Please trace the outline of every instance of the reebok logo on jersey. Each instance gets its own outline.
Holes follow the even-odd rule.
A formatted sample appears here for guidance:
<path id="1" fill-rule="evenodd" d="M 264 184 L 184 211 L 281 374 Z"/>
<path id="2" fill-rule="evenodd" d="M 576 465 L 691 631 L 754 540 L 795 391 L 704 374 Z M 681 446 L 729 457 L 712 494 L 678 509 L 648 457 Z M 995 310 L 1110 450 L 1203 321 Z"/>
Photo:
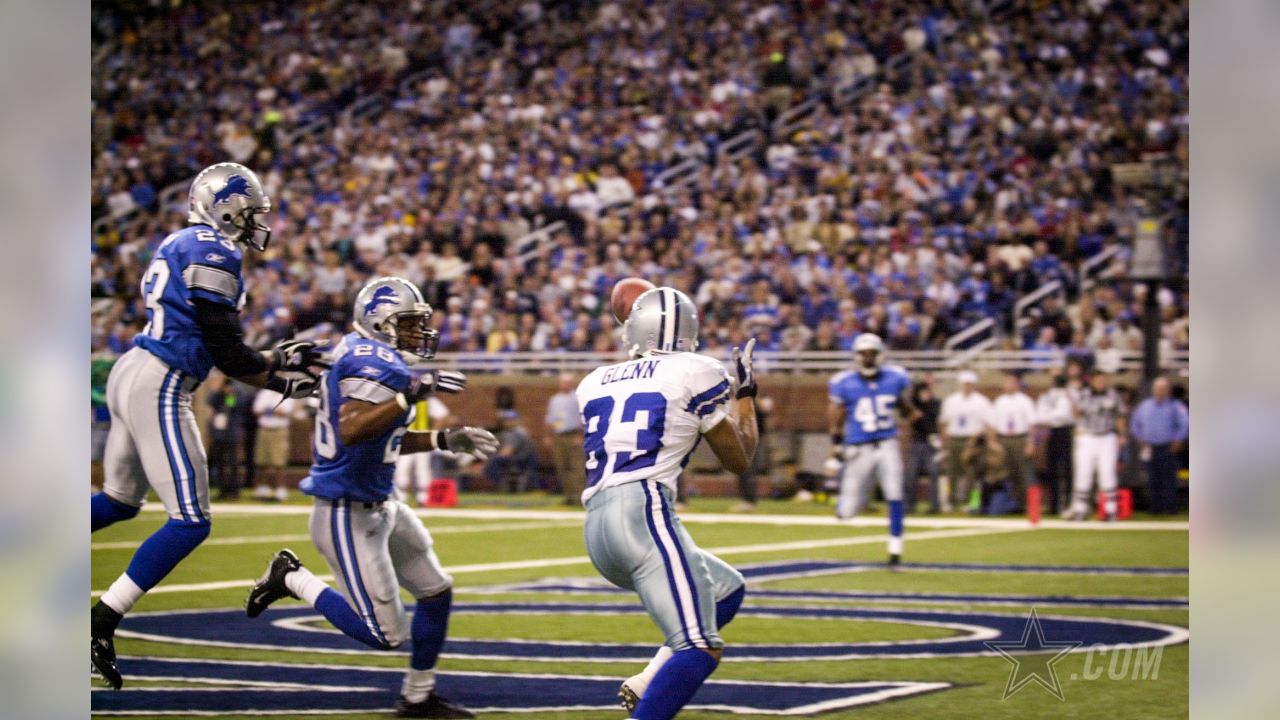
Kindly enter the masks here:
<path id="1" fill-rule="evenodd" d="M 374 313 L 380 305 L 387 304 L 395 304 L 399 302 L 399 297 L 395 290 L 389 286 L 384 286 L 375 291 L 371 299 L 364 307 L 364 315 L 368 316 Z"/>
<path id="2" fill-rule="evenodd" d="M 247 179 L 240 175 L 233 175 L 228 178 L 226 183 L 223 188 L 215 192 L 213 198 L 213 207 L 228 201 L 234 196 L 239 195 L 247 198 L 251 198 L 251 191 L 249 183 Z"/>
<path id="3" fill-rule="evenodd" d="M 209 262 L 216 263 L 223 263 L 226 259 L 225 257 L 219 254 L 215 253 L 210 253 L 205 256 L 205 260 Z"/>
<path id="4" fill-rule="evenodd" d="M 359 373 L 371 376 L 375 376 L 379 374 L 379 369 L 375 367 L 371 366 L 367 366 L 360 369 Z"/>

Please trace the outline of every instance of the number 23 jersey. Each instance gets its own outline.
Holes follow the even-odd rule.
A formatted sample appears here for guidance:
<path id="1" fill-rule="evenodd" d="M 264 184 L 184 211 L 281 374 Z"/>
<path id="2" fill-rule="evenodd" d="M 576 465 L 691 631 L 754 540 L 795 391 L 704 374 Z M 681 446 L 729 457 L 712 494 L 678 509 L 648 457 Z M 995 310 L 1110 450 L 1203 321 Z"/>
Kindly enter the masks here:
<path id="1" fill-rule="evenodd" d="M 583 503 L 602 488 L 649 478 L 676 490 L 676 480 L 703 434 L 725 418 L 732 385 L 724 365 L 709 357 L 685 352 L 653 355 L 596 369 L 580 382 L 576 392 L 583 423 L 587 487 L 582 496 Z"/>
<path id="2" fill-rule="evenodd" d="M 831 402 L 844 407 L 845 411 L 844 440 L 845 444 L 858 444 L 887 439 L 897 435 L 897 400 L 910 388 L 910 379 L 906 369 L 893 365 L 882 366 L 877 375 L 870 378 L 864 376 L 855 370 L 841 372 L 831 378 L 828 389 Z"/>
<path id="3" fill-rule="evenodd" d="M 361 502 L 379 502 L 387 498 L 392 491 L 395 466 L 403 437 L 413 419 L 413 409 L 407 414 L 403 424 L 393 426 L 374 438 L 350 445 L 343 444 L 337 434 L 340 409 L 349 400 L 358 400 L 378 404 L 392 399 L 410 383 L 410 371 L 403 359 L 386 344 L 351 333 L 345 336 L 333 354 L 336 359 L 325 374 L 320 390 L 320 407 L 316 417 L 313 441 L 313 463 L 310 475 L 300 486 L 305 494 L 328 499 L 345 499 Z"/>

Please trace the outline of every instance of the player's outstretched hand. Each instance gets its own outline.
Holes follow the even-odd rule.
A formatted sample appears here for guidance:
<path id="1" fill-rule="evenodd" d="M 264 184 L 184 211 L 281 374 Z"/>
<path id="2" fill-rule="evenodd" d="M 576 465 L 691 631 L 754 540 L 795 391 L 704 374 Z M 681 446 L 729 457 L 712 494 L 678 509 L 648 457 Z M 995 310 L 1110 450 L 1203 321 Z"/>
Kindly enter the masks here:
<path id="1" fill-rule="evenodd" d="M 466 376 L 461 372 L 446 370 L 435 370 L 426 372 L 414 379 L 404 393 L 407 400 L 411 403 L 420 401 L 433 394 L 440 393 L 453 394 L 462 392 L 466 385 Z"/>
<path id="2" fill-rule="evenodd" d="M 736 398 L 756 397 L 757 387 L 752 366 L 752 357 L 756 341 L 752 337 L 741 351 L 736 346 L 732 351 L 732 359 L 737 374 L 738 388 L 736 394 Z"/>
<path id="3" fill-rule="evenodd" d="M 440 449 L 471 455 L 482 461 L 486 460 L 490 454 L 496 451 L 499 446 L 499 441 L 493 434 L 482 428 L 466 426 L 444 431 L 442 436 L 444 441 L 443 445 Z"/>
<path id="4" fill-rule="evenodd" d="M 277 371 L 314 373 L 329 368 L 330 364 L 325 358 L 319 344 L 311 341 L 289 339 L 281 342 L 272 349 L 273 361 L 272 366 Z"/>
<path id="5" fill-rule="evenodd" d="M 318 388 L 320 379 L 318 375 L 312 372 L 305 371 L 283 371 L 275 373 L 269 378 L 266 387 L 279 393 L 286 398 L 298 399 L 305 398 L 313 394 Z"/>

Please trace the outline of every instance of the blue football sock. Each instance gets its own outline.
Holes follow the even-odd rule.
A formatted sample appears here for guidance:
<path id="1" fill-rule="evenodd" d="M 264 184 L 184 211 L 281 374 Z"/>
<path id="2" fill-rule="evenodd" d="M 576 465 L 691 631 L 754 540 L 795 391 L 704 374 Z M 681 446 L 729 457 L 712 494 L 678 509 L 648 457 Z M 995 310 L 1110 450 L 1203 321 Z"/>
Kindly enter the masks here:
<path id="1" fill-rule="evenodd" d="M 719 661 L 704 649 L 690 648 L 675 653 L 661 668 L 650 683 L 632 716 L 636 720 L 671 720 L 693 696 L 706 679 L 715 670 Z"/>
<path id="2" fill-rule="evenodd" d="M 332 624 L 348 636 L 375 649 L 382 650 L 389 649 L 387 645 L 374 636 L 360 616 L 356 613 L 339 593 L 331 588 L 325 588 L 316 600 L 314 607 Z"/>
<path id="3" fill-rule="evenodd" d="M 904 515 L 904 502 L 901 500 L 890 500 L 888 504 L 889 530 L 891 536 L 896 537 L 901 537 L 903 533 Z"/>
<path id="4" fill-rule="evenodd" d="M 743 600 L 745 593 L 745 585 L 739 587 L 726 597 L 716 602 L 716 618 L 717 628 L 724 628 L 735 616 Z"/>
<path id="5" fill-rule="evenodd" d="M 150 590 L 166 576 L 209 535 L 212 525 L 208 522 L 194 522 L 170 519 L 143 542 L 133 556 L 126 573 L 135 584 L 144 591 Z"/>
<path id="6" fill-rule="evenodd" d="M 91 497 L 91 532 L 107 527 L 119 521 L 131 519 L 137 515 L 140 509 L 117 501 L 102 492 L 98 492 Z"/>
<path id="7" fill-rule="evenodd" d="M 451 607 L 452 593 L 450 589 L 433 597 L 418 600 L 411 624 L 411 667 L 415 670 L 427 670 L 435 666 L 445 640 Z"/>

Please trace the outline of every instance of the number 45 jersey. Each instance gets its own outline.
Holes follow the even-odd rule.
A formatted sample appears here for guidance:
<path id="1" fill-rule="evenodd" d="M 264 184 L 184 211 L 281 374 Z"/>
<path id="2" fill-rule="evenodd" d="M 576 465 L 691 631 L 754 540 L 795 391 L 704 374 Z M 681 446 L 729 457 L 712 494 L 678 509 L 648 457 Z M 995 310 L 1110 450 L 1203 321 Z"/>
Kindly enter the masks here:
<path id="1" fill-rule="evenodd" d="M 906 370 L 896 365 L 884 365 L 877 375 L 869 378 L 854 370 L 845 371 L 832 376 L 829 386 L 830 401 L 845 407 L 844 443 L 852 445 L 882 440 L 897 436 L 897 405 L 899 397 L 910 388 L 910 379 Z"/>
<path id="2" fill-rule="evenodd" d="M 662 483 L 675 491 L 677 478 L 704 433 L 725 418 L 732 384 L 722 363 L 705 356 L 684 352 L 654 355 L 596 369 L 580 382 L 576 392 L 584 429 L 584 449 L 587 485 L 582 497 L 584 503 L 602 488 L 647 479 Z"/>
<path id="3" fill-rule="evenodd" d="M 378 404 L 390 400 L 406 389 L 410 381 L 410 370 L 402 358 L 386 344 L 349 332 L 334 350 L 332 367 L 326 372 L 320 387 L 320 405 L 316 417 L 313 441 L 313 463 L 309 477 L 299 486 L 308 495 L 329 499 L 346 499 L 358 502 L 382 502 L 392 491 L 395 465 L 400 453 L 400 444 L 415 416 L 412 408 L 402 425 L 393 426 L 378 436 L 350 445 L 343 444 L 337 433 L 341 406 L 353 399 Z"/>

